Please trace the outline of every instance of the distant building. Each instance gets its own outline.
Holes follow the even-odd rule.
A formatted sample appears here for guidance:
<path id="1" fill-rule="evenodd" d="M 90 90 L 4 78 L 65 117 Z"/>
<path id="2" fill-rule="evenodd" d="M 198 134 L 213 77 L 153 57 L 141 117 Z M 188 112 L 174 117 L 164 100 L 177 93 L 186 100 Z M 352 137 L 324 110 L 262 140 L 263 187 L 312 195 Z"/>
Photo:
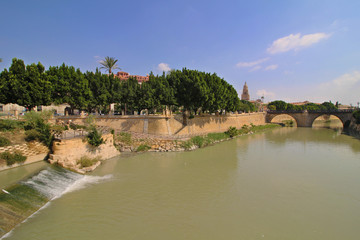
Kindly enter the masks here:
<path id="1" fill-rule="evenodd" d="M 149 76 L 147 74 L 147 76 L 131 75 L 129 73 L 122 71 L 117 72 L 114 76 L 119 78 L 121 80 L 126 80 L 130 78 L 131 77 L 136 78 L 139 84 L 140 84 L 149 80 Z"/>
<path id="2" fill-rule="evenodd" d="M 307 101 L 304 101 L 302 102 L 294 102 L 290 104 L 300 106 L 305 105 L 312 102 Z M 319 103 L 313 103 L 319 105 L 321 104 Z"/>
<path id="3" fill-rule="evenodd" d="M 245 100 L 249 101 L 250 99 L 250 97 L 247 84 L 246 85 L 246 81 L 243 88 L 243 91 L 241 95 L 241 100 Z"/>

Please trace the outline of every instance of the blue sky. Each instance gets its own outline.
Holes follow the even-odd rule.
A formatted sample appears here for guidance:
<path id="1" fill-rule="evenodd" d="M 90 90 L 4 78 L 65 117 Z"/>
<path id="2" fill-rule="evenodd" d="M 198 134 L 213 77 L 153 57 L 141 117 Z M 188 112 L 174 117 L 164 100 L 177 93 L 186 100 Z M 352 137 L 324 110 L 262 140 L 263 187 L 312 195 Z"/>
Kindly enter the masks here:
<path id="1" fill-rule="evenodd" d="M 235 87 L 240 94 L 245 80 L 249 87 L 251 99 L 256 99 L 264 95 L 266 101 L 281 99 L 289 102 L 309 100 L 316 102 L 329 101 L 356 105 L 360 100 L 360 1 L 303 0 L 271 1 L 267 0 L 237 1 L 186 1 L 119 1 L 31 0 L 1 0 L 0 58 L 4 59 L 0 66 L 0 70 L 9 67 L 13 57 L 22 59 L 28 64 L 39 61 L 47 67 L 65 63 L 79 68 L 83 71 L 94 71 L 99 65 L 98 61 L 107 56 L 114 57 L 119 60 L 118 64 L 123 70 L 132 74 L 146 75 L 151 71 L 160 74 L 162 70 L 187 68 L 216 73 Z"/>

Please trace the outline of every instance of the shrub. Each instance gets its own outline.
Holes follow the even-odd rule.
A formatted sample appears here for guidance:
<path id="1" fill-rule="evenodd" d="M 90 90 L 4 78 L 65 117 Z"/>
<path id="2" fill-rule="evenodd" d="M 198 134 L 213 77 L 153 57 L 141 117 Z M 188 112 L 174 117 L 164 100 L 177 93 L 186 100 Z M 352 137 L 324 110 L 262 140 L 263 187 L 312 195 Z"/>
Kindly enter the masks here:
<path id="1" fill-rule="evenodd" d="M 34 112 L 32 111 L 27 113 L 24 117 L 26 120 L 26 122 L 23 129 L 28 130 L 24 133 L 27 135 L 25 139 L 27 141 L 29 141 L 37 139 L 42 142 L 47 146 L 49 147 L 51 144 L 53 140 L 53 136 L 51 133 L 51 127 L 49 123 L 47 123 L 53 112 L 49 111 L 40 112 Z M 30 131 L 32 132 L 27 132 Z"/>
<path id="2" fill-rule="evenodd" d="M 0 158 L 5 160 L 8 166 L 10 166 L 16 163 L 23 163 L 27 158 L 27 157 L 22 155 L 20 152 L 16 151 L 13 153 L 9 153 L 11 152 L 7 151 L 0 154 Z"/>
<path id="3" fill-rule="evenodd" d="M 207 135 L 207 139 L 210 139 L 208 140 L 212 142 L 219 141 L 225 139 L 227 139 L 229 136 L 225 133 L 210 133 Z"/>
<path id="4" fill-rule="evenodd" d="M 106 142 L 104 140 L 102 137 L 101 133 L 99 133 L 95 127 L 92 127 L 90 131 L 87 136 L 87 140 L 89 144 L 95 147 L 97 147 Z"/>
<path id="5" fill-rule="evenodd" d="M 356 124 L 360 124 L 360 110 L 355 111 L 353 114 L 354 119 L 355 117 L 356 123 Z"/>
<path id="6" fill-rule="evenodd" d="M 0 136 L 0 147 L 2 147 L 10 145 L 11 141 L 10 143 L 10 140 L 4 137 Z"/>
<path id="7" fill-rule="evenodd" d="M 123 143 L 130 145 L 132 142 L 132 137 L 130 133 L 124 132 L 120 132 L 117 136 L 117 140 Z"/>
<path id="8" fill-rule="evenodd" d="M 36 130 L 34 129 L 29 130 L 25 131 L 25 136 L 26 134 L 25 139 L 27 141 L 40 140 L 41 138 L 41 133 L 40 133 Z"/>
<path id="9" fill-rule="evenodd" d="M 191 141 L 193 144 L 194 145 L 198 146 L 199 148 L 203 147 L 205 143 L 205 139 L 203 137 L 199 136 L 194 136 L 196 137 L 192 137 L 191 140 Z"/>
<path id="10" fill-rule="evenodd" d="M 24 122 L 22 121 L 6 119 L 0 119 L 0 131 L 11 131 L 16 129 L 20 129 L 23 128 L 24 124 Z"/>
<path id="11" fill-rule="evenodd" d="M 65 129 L 65 127 L 60 125 L 52 125 L 51 127 L 51 131 L 55 134 L 61 134 Z"/>
<path id="12" fill-rule="evenodd" d="M 101 159 L 99 158 L 90 158 L 85 156 L 83 157 L 82 157 L 76 162 L 81 165 L 81 168 L 88 167 L 92 166 L 93 165 Z"/>
<path id="13" fill-rule="evenodd" d="M 193 145 L 192 141 L 190 140 L 186 141 L 184 141 L 181 143 L 181 147 L 185 149 L 185 150 L 189 150 Z"/>
<path id="14" fill-rule="evenodd" d="M 226 134 L 230 137 L 232 138 L 238 135 L 239 133 L 239 131 L 235 128 L 237 127 L 234 127 L 230 126 L 229 129 L 224 133 Z M 243 127 L 246 126 L 245 124 Z"/>
<path id="15" fill-rule="evenodd" d="M 151 147 L 145 144 L 140 144 L 142 145 L 139 145 L 136 151 L 138 152 L 147 151 L 151 148 Z"/>

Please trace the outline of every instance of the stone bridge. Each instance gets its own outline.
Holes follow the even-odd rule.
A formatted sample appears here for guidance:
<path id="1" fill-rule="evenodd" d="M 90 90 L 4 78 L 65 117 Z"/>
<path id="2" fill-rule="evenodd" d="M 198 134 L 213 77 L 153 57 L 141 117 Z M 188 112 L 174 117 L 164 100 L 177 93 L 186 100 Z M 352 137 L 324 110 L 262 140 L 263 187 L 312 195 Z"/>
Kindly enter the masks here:
<path id="1" fill-rule="evenodd" d="M 331 115 L 335 116 L 340 119 L 341 123 L 342 122 L 344 127 L 348 126 L 352 117 L 353 111 L 354 110 L 342 110 L 320 111 L 308 111 L 304 110 L 306 111 L 268 111 L 265 118 L 266 118 L 266 122 L 269 123 L 273 120 L 274 117 L 285 114 L 290 116 L 294 118 L 296 122 L 298 127 L 312 127 L 312 125 L 315 119 L 323 115 Z"/>

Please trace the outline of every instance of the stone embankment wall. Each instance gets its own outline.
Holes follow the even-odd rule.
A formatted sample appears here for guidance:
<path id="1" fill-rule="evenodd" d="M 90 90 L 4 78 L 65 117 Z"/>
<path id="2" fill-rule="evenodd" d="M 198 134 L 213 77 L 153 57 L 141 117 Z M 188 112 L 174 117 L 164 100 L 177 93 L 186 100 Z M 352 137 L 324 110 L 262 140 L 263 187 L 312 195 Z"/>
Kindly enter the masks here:
<path id="1" fill-rule="evenodd" d="M 77 162 L 81 157 L 98 158 L 105 160 L 119 155 L 118 150 L 114 147 L 112 134 L 105 134 L 101 137 L 105 140 L 105 143 L 96 148 L 87 143 L 84 138 L 79 137 L 70 139 L 66 139 L 58 140 L 54 141 L 53 146 L 53 154 L 50 153 L 49 162 L 53 164 L 56 163 L 63 167 L 82 173 L 89 171 L 91 171 L 97 167 L 99 163 L 89 168 L 81 169 Z"/>
<path id="2" fill-rule="evenodd" d="M 118 131 L 122 131 L 157 135 L 178 136 L 200 135 L 212 132 L 224 132 L 231 126 L 241 128 L 244 124 L 249 125 L 251 123 L 255 125 L 261 125 L 265 124 L 265 113 L 245 113 L 241 114 L 222 115 L 218 116 L 212 115 L 196 116 L 192 119 L 188 119 L 188 123 L 185 127 L 182 122 L 182 115 L 160 116 L 96 116 L 96 126 L 108 127 Z M 70 120 L 78 124 L 85 124 L 85 118 L 77 117 L 69 117 L 60 117 L 56 120 L 66 122 Z"/>
<path id="3" fill-rule="evenodd" d="M 360 137 L 360 124 L 356 124 L 356 121 L 354 117 L 351 120 L 350 124 L 348 128 L 348 129 L 352 135 L 359 137 Z"/>
<path id="4" fill-rule="evenodd" d="M 4 147 L 0 147 L 0 153 L 8 151 L 12 153 L 16 151 L 20 152 L 23 155 L 27 157 L 26 161 L 20 164 L 14 164 L 10 166 L 6 166 L 6 162 L 0 163 L 0 171 L 20 166 L 32 163 L 41 161 L 45 159 L 49 152 L 49 148 L 40 142 L 32 141 L 32 142 Z"/>

